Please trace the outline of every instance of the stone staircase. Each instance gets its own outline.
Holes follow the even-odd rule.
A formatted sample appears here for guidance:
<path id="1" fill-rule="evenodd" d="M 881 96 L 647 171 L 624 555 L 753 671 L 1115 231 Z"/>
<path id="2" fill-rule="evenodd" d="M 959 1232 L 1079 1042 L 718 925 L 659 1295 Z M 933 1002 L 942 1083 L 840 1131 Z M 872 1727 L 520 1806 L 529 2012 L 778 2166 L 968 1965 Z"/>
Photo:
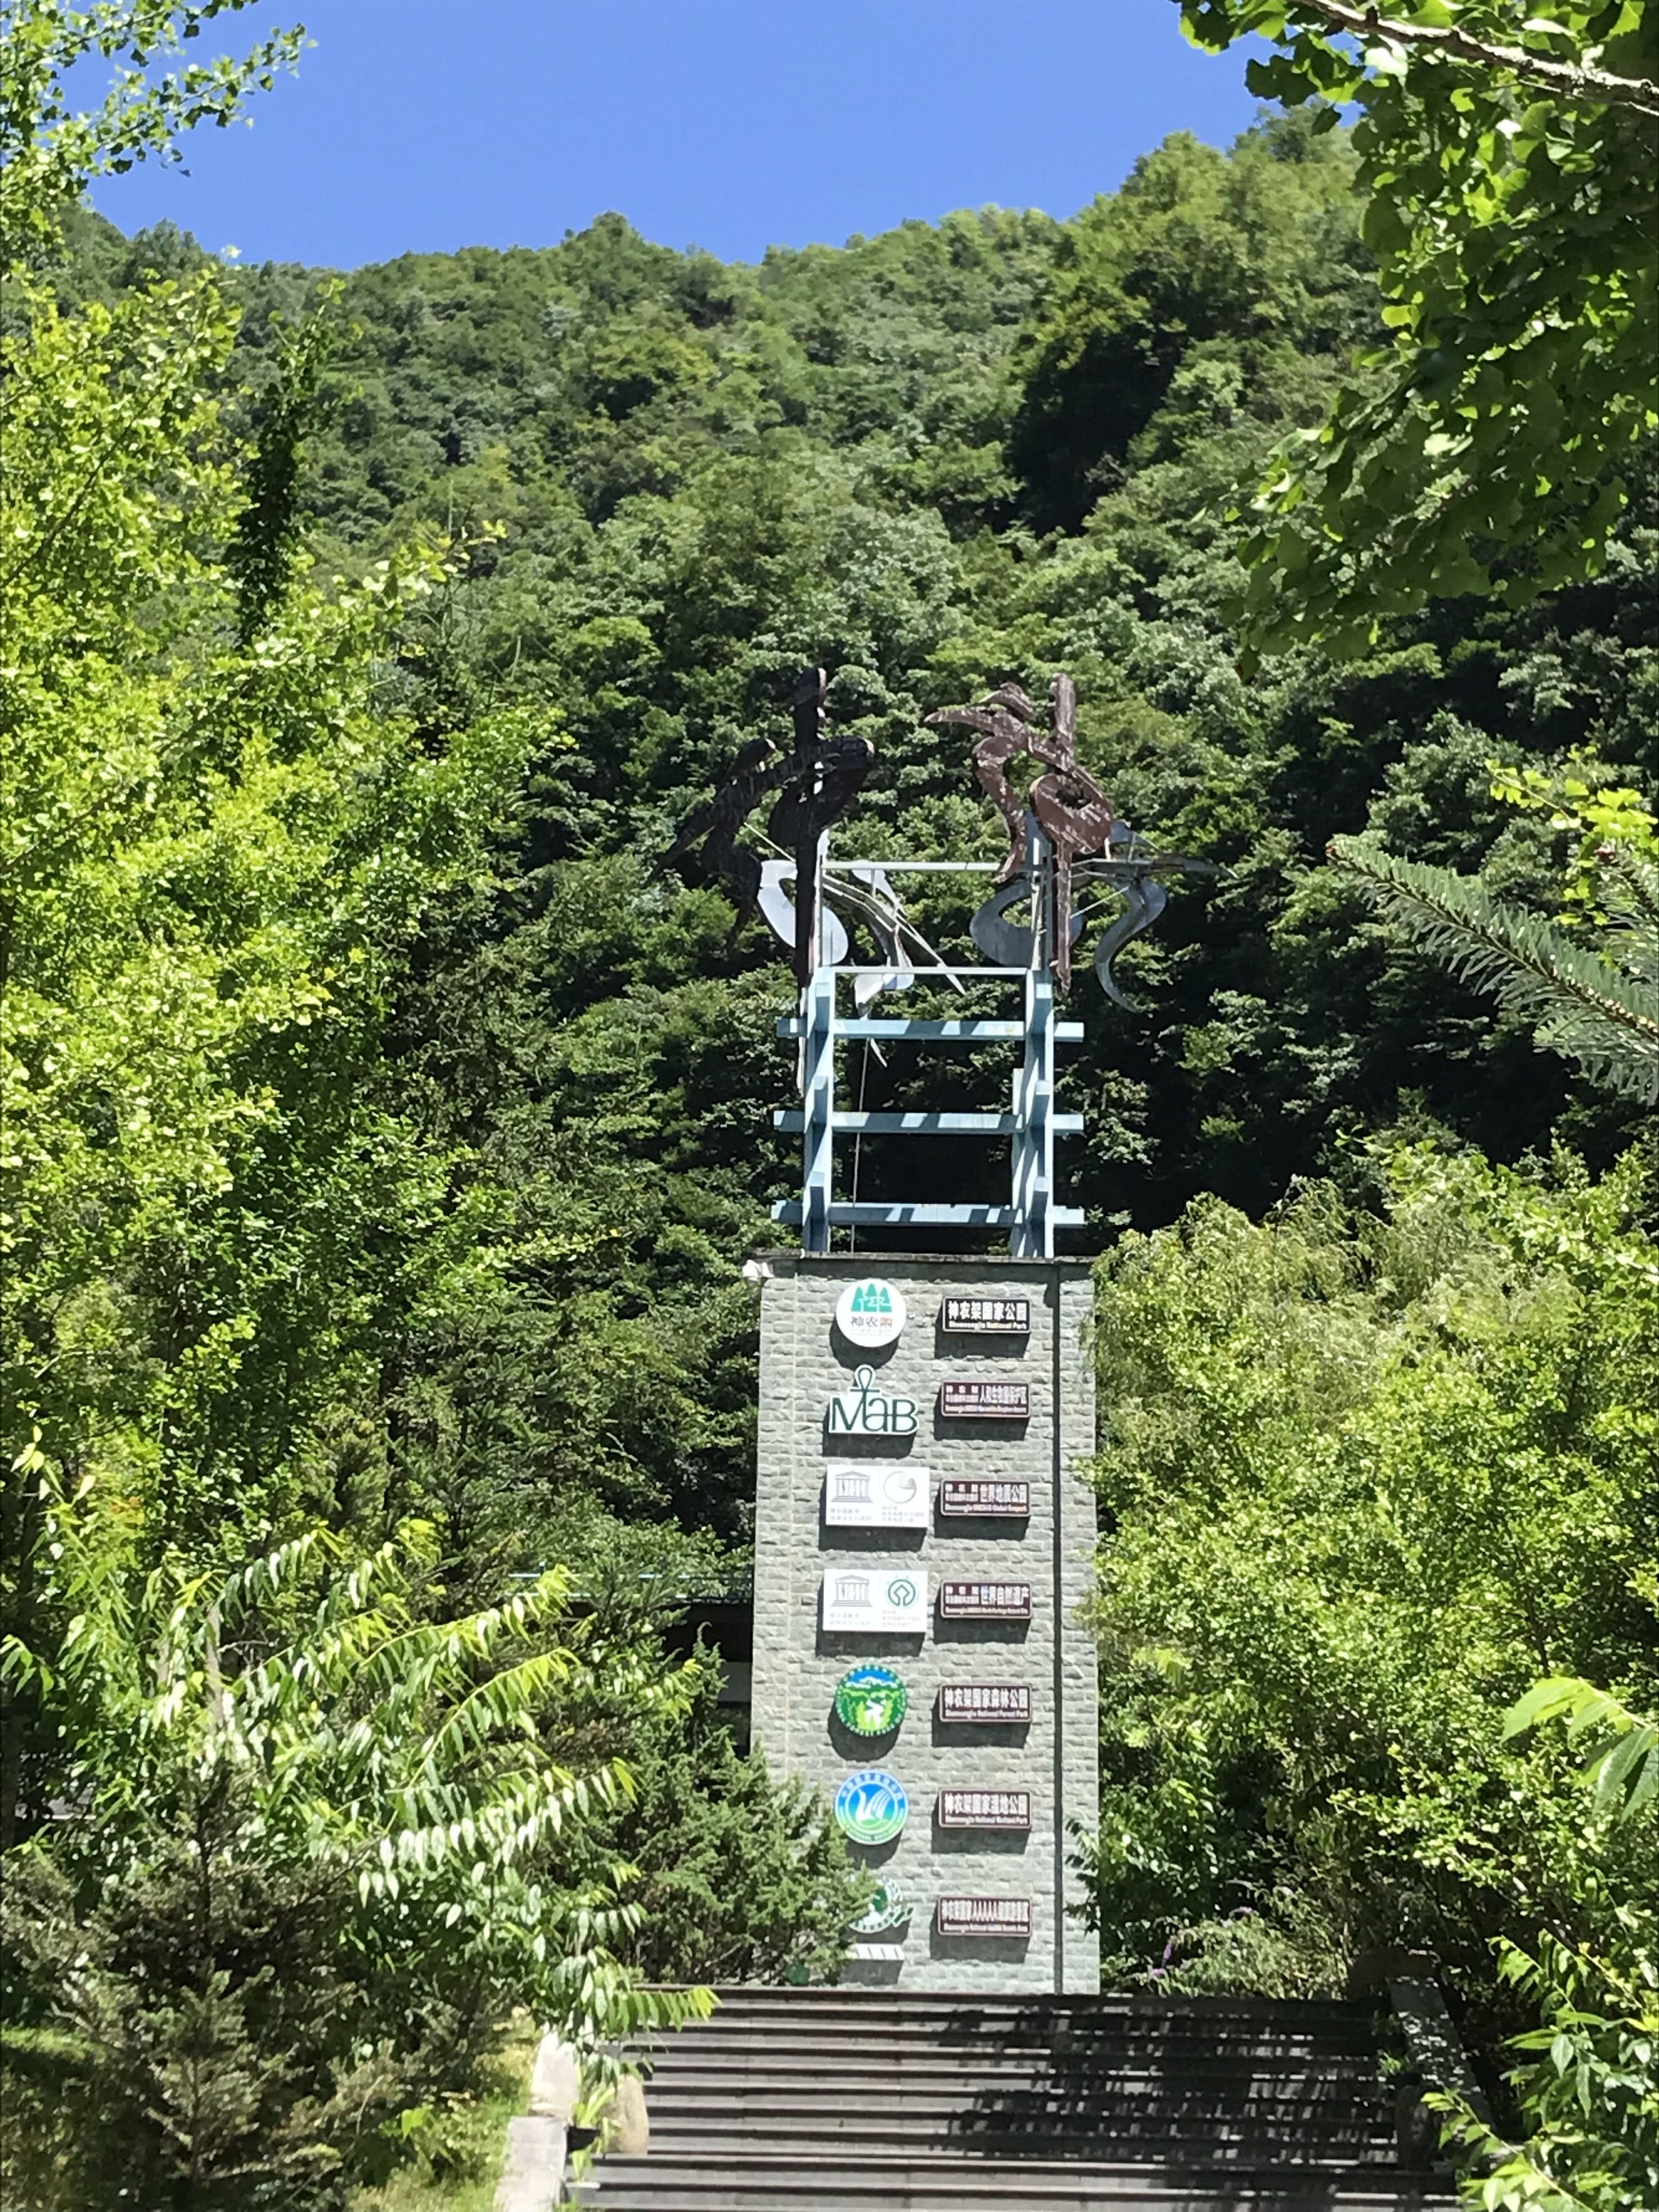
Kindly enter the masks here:
<path id="1" fill-rule="evenodd" d="M 1367 2003 L 1137 1997 L 1006 1998 L 868 1991 L 744 1989 L 728 1990 L 714 2018 L 662 2042 L 648 2056 L 649 2156 L 605 2158 L 581 2186 L 577 2203 L 610 2212 L 1425 2212 L 1456 2204 L 1450 2181 L 1400 2164 L 1396 2085 L 1382 2070 L 1376 2015 Z"/>

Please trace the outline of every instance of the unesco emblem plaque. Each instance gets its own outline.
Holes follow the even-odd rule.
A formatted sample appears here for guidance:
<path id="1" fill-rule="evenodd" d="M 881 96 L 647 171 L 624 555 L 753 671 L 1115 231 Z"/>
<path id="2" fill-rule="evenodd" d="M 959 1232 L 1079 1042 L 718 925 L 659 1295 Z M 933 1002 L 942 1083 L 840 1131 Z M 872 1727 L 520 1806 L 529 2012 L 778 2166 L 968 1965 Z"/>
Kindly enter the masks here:
<path id="1" fill-rule="evenodd" d="M 826 1466 L 823 1514 L 826 1527 L 926 1529 L 930 1524 L 930 1473 L 927 1468 L 906 1462 L 831 1462 Z"/>
<path id="2" fill-rule="evenodd" d="M 937 1713 L 940 1723 L 1029 1725 L 1032 1716 L 1031 1692 L 1029 1685 L 1007 1683 L 973 1683 L 942 1685 L 938 1695 Z"/>
<path id="3" fill-rule="evenodd" d="M 940 1383 L 939 1409 L 941 1418 L 951 1419 L 988 1419 L 1024 1421 L 1030 1419 L 1030 1385 L 1024 1382 L 948 1379 Z"/>
<path id="4" fill-rule="evenodd" d="M 944 1935 L 1029 1939 L 1032 1931 L 1032 1910 L 1030 1898 L 982 1895 L 943 1895 L 937 1900 L 936 1922 L 939 1931 Z"/>
<path id="5" fill-rule="evenodd" d="M 1031 1328 L 1030 1297 L 996 1297 L 959 1296 L 945 1298 L 939 1322 L 945 1333 L 955 1334 L 1029 1334 Z"/>
<path id="6" fill-rule="evenodd" d="M 941 1617 L 951 1620 L 1029 1621 L 1032 1616 L 1032 1590 L 1030 1583 L 946 1581 L 939 1587 L 939 1608 Z"/>
<path id="7" fill-rule="evenodd" d="M 1029 1516 L 1030 1510 L 1030 1484 L 1026 1480 L 976 1479 L 973 1480 L 947 1480 L 939 1485 L 939 1510 L 943 1517 L 990 1518 L 1022 1518 Z"/>
<path id="8" fill-rule="evenodd" d="M 936 1823 L 943 1829 L 982 1829 L 1028 1832 L 1031 1826 L 1031 1793 L 1027 1790 L 976 1789 L 946 1789 L 939 1793 L 935 1812 Z"/>
<path id="9" fill-rule="evenodd" d="M 851 1566 L 826 1571 L 821 1584 L 821 1626 L 825 1632 L 882 1634 L 926 1635 L 928 1616 L 928 1582 L 925 1571 L 895 1571 L 883 1568 Z"/>

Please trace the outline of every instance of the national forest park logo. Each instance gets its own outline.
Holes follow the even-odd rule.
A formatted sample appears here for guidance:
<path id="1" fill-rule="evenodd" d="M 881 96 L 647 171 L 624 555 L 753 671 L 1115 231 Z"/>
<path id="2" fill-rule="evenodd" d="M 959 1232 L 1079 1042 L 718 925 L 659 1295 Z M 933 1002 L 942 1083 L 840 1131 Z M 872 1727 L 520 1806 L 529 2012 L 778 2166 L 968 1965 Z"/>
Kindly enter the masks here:
<path id="1" fill-rule="evenodd" d="M 835 1692 L 834 1708 L 837 1718 L 845 1728 L 858 1735 L 873 1736 L 886 1735 L 899 1727 L 908 1708 L 908 1694 L 904 1683 L 895 1671 L 884 1666 L 871 1664 L 855 1667 L 842 1676 Z"/>
<path id="2" fill-rule="evenodd" d="M 902 1831 L 908 1814 L 908 1794 L 895 1776 L 878 1769 L 859 1770 L 847 1777 L 837 1792 L 834 1805 L 835 1819 L 846 1834 L 856 1844 L 872 1847 L 890 1841 Z"/>

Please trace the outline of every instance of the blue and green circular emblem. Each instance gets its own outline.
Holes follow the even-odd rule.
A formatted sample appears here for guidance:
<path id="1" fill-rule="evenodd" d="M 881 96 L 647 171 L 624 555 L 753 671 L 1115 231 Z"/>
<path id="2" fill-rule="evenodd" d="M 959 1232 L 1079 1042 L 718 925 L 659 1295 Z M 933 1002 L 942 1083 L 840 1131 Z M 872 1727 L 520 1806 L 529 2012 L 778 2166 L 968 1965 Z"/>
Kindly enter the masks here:
<path id="1" fill-rule="evenodd" d="M 852 1772 L 842 1783 L 835 1798 L 834 1811 L 837 1824 L 855 1844 L 869 1846 L 882 1844 L 899 1834 L 908 1817 L 908 1796 L 901 1782 L 884 1770 L 870 1769 Z"/>
<path id="2" fill-rule="evenodd" d="M 858 1735 L 878 1737 L 897 1729 L 908 1709 L 908 1692 L 900 1676 L 889 1667 L 870 1664 L 853 1668 L 841 1678 L 835 1692 L 834 1707 L 836 1717 L 845 1728 Z"/>

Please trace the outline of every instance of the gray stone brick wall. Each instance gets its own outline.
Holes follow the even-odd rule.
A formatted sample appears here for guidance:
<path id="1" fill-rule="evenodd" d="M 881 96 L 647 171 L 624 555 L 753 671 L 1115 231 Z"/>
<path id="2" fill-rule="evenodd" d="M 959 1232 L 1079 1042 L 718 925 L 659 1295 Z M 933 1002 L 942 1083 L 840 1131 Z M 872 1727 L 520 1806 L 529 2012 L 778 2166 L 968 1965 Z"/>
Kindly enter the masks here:
<path id="1" fill-rule="evenodd" d="M 1097 1816 L 1097 1691 L 1094 1641 L 1078 1617 L 1093 1587 L 1094 1498 L 1077 1465 L 1095 1449 L 1092 1364 L 1084 1337 L 1091 1301 L 1084 1263 L 771 1254 L 763 1299 L 757 1514 L 752 1723 L 757 1741 L 776 1771 L 804 1776 L 830 1795 L 856 1767 L 884 1767 L 903 1783 L 910 1804 L 905 1830 L 884 1848 L 849 1850 L 914 1900 L 908 1928 L 873 1942 L 902 1942 L 902 1962 L 853 1960 L 843 1978 L 945 1990 L 1091 1991 L 1098 1986 L 1097 1943 L 1063 1909 L 1079 1893 L 1066 1863 L 1068 1820 L 1094 1830 Z M 1028 1521 L 932 1522 L 927 1531 L 826 1528 L 821 1499 L 829 1461 L 862 1459 L 927 1468 L 930 1492 L 944 1480 L 1014 1478 L 1030 1484 Z M 853 1565 L 923 1570 L 930 1580 L 925 1636 L 830 1634 L 820 1626 L 819 1595 L 825 1570 Z M 910 1707 L 896 1736 L 869 1740 L 842 1729 L 833 1715 L 834 1687 L 847 1668 L 866 1659 L 893 1666 L 907 1684 Z M 876 1389 L 915 1401 L 919 1428 L 911 1440 L 825 1437 L 825 1409 L 861 1364 L 874 1368 Z M 896 1344 L 872 1352 L 846 1346 L 833 1326 L 836 1301 L 848 1283 L 867 1276 L 896 1283 L 907 1302 L 908 1322 Z M 1029 1683 L 1033 1716 L 1027 1727 L 943 1725 L 935 1716 L 939 1686 L 979 1680 Z M 934 1923 L 940 1893 L 1023 1895 L 1033 1905 L 1030 1942 L 944 1936 Z M 933 1818 L 938 1792 L 951 1788 L 1029 1790 L 1032 1802 L 1029 1834 L 938 1829 Z M 945 1579 L 1027 1581 L 1033 1589 L 1030 1624 L 941 1621 L 937 1591 Z M 937 1415 L 939 1386 L 945 1378 L 1024 1381 L 1031 1395 L 1029 1422 L 944 1422 Z M 1033 1323 L 1027 1340 L 944 1335 L 937 1322 L 946 1295 L 1028 1297 Z"/>

